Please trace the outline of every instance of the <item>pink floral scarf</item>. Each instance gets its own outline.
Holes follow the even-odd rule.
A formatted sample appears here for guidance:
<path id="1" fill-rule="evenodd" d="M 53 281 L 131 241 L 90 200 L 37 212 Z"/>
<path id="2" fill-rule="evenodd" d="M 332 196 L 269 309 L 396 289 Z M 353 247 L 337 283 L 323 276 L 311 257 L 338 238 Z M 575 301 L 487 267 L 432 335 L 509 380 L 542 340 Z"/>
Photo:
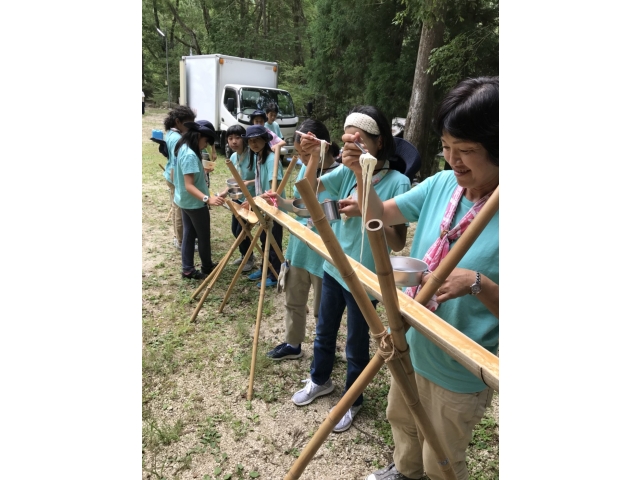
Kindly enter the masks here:
<path id="1" fill-rule="evenodd" d="M 458 225 L 450 229 L 451 224 L 460 201 L 466 189 L 458 185 L 454 191 L 446 210 L 442 221 L 440 225 L 441 232 L 440 236 L 427 251 L 423 259 L 432 273 L 449 251 L 450 243 L 460 237 L 484 205 L 490 196 L 492 192 L 486 195 L 476 202 L 473 206 L 464 216 Z M 430 311 L 435 312 L 439 305 L 434 294 L 425 307 Z M 413 299 L 420 290 L 421 286 L 407 288 L 405 293 Z"/>

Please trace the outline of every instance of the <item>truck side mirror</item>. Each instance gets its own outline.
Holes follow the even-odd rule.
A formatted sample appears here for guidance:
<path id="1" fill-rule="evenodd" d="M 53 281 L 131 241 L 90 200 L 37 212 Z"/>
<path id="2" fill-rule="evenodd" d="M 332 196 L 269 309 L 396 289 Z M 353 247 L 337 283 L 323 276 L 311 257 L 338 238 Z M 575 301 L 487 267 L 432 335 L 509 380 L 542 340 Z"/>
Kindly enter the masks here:
<path id="1" fill-rule="evenodd" d="M 229 112 L 235 116 L 235 99 L 233 98 L 228 98 L 226 104 L 226 108 Z"/>
<path id="2" fill-rule="evenodd" d="M 313 112 L 313 102 L 309 101 L 311 102 L 307 102 L 306 107 L 308 117 L 309 116 L 311 116 Z"/>

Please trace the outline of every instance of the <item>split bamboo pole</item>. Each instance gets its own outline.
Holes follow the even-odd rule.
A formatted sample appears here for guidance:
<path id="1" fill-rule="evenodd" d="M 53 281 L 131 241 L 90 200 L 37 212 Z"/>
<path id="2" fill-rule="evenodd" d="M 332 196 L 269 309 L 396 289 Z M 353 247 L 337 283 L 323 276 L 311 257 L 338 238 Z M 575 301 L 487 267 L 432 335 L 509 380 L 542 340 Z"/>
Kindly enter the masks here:
<path id="1" fill-rule="evenodd" d="M 448 354 L 494 390 L 499 391 L 499 358 L 475 342 L 419 303 L 398 289 L 397 292 L 400 309 L 403 318 L 408 324 L 437 345 Z M 333 263 L 332 258 L 322 240 L 318 235 L 285 213 L 270 205 L 259 197 L 257 203 L 264 213 L 279 223 L 327 261 Z M 347 258 L 368 293 L 378 300 L 383 301 L 379 284 L 376 275 L 353 259 Z"/>
<path id="2" fill-rule="evenodd" d="M 244 266 L 248 260 L 249 257 L 245 255 L 237 271 L 228 288 L 224 298 L 217 312 L 222 313 L 223 310 L 240 275 Z M 243 222 L 242 218 L 233 203 L 228 200 L 226 201 L 230 209 L 242 227 L 248 238 L 251 238 L 250 231 L 247 231 L 248 223 Z M 280 195 L 286 186 L 288 180 L 295 164 L 294 162 L 291 162 L 285 172 L 284 177 L 276 192 Z M 257 242 L 258 235 L 262 230 L 259 231 L 255 238 L 251 240 L 251 245 L 248 252 L 252 252 Z M 270 268 L 276 277 L 275 269 L 269 264 Z"/>
<path id="3" fill-rule="evenodd" d="M 393 346 L 391 341 L 383 341 L 388 335 L 368 296 L 337 239 L 322 210 L 307 179 L 301 179 L 296 186 L 326 247 L 335 265 L 357 303 L 374 337 L 378 343 L 379 349 L 374 358 L 383 357 L 392 358 Z M 324 428 L 318 430 L 304 449 L 309 451 L 305 456 L 298 458 L 285 478 L 287 480 L 298 479 L 308 464 L 339 420 L 344 416 L 355 400 L 364 390 L 384 363 L 376 360 L 371 367 L 367 366 L 367 377 L 355 382 L 334 408 L 323 424 Z M 437 457 L 444 479 L 457 480 L 445 453 L 435 436 L 435 430 L 428 420 L 417 399 L 417 393 L 413 392 L 405 371 L 400 361 L 396 359 L 389 363 L 391 370 L 408 402 L 413 414 L 420 423 L 419 427 L 423 435 L 427 438 Z M 385 245 L 383 254 L 388 257 Z"/>

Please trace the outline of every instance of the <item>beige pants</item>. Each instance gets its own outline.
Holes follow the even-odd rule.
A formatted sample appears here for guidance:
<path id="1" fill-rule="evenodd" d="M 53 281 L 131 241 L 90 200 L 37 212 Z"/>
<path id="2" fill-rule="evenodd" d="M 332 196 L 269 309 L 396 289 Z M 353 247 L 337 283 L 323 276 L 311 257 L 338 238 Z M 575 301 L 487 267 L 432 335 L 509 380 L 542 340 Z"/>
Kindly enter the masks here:
<path id="1" fill-rule="evenodd" d="M 183 227 L 181 214 L 181 210 L 174 201 L 175 186 L 171 183 L 165 179 L 166 182 L 169 187 L 170 191 L 170 208 L 172 208 L 172 219 L 173 225 L 174 235 L 177 240 L 179 245 L 183 244 L 182 243 L 183 233 Z"/>
<path id="2" fill-rule="evenodd" d="M 306 330 L 306 307 L 311 286 L 313 286 L 314 292 L 314 316 L 317 318 L 319 310 L 322 287 L 322 278 L 312 274 L 302 268 L 291 266 L 286 276 L 285 293 L 285 306 L 286 310 L 285 321 L 285 341 L 290 344 L 296 345 L 304 342 Z"/>
<path id="3" fill-rule="evenodd" d="M 434 426 L 439 441 L 452 465 L 458 480 L 468 480 L 469 476 L 466 464 L 466 450 L 471 439 L 474 427 L 481 419 L 493 396 L 493 390 L 488 388 L 478 393 L 462 394 L 449 391 L 437 385 L 418 374 L 415 375 L 421 403 Z M 431 480 L 443 480 L 435 455 L 425 441 L 423 450 L 421 449 L 414 420 L 394 379 L 392 377 L 388 400 L 387 417 L 391 426 L 395 445 L 394 462 L 399 472 L 412 479 L 420 479 L 425 471 Z"/>

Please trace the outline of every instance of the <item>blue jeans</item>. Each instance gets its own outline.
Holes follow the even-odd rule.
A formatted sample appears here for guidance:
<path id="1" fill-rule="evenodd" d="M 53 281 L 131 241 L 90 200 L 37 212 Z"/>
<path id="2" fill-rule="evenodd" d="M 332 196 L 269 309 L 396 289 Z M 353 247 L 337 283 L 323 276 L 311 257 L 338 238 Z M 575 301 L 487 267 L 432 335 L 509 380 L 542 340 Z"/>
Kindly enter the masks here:
<path id="1" fill-rule="evenodd" d="M 369 327 L 352 294 L 344 288 L 328 273 L 324 272 L 322 284 L 322 294 L 314 344 L 314 355 L 311 365 L 311 379 L 315 384 L 322 385 L 329 380 L 334 365 L 337 336 L 344 310 L 347 309 L 347 339 L 346 346 L 347 368 L 346 382 L 343 394 L 349 389 L 369 362 Z M 353 404 L 357 406 L 363 403 L 362 393 Z M 377 301 L 372 301 L 375 309 Z"/>

